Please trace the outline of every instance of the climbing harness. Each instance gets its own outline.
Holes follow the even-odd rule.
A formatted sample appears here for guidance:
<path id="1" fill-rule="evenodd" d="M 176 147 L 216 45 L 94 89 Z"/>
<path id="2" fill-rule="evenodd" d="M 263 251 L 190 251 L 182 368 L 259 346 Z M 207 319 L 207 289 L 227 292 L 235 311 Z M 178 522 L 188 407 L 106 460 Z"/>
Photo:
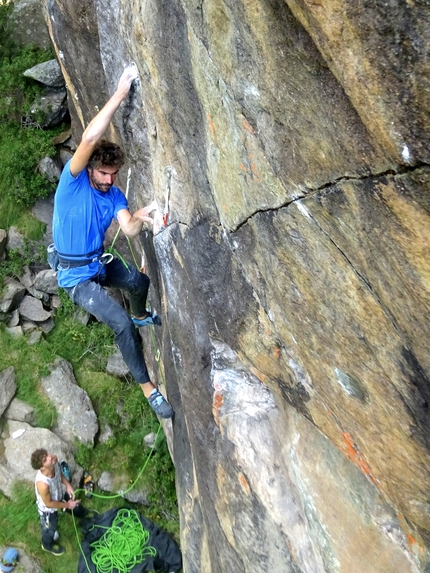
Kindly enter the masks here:
<path id="1" fill-rule="evenodd" d="M 113 259 L 113 254 L 107 251 L 99 256 L 100 248 L 94 251 L 83 255 L 68 254 L 58 253 L 54 242 L 47 247 L 47 261 L 52 270 L 57 272 L 60 266 L 63 268 L 68 269 L 75 268 L 87 265 L 93 262 L 97 261 L 103 266 L 110 263 Z"/>

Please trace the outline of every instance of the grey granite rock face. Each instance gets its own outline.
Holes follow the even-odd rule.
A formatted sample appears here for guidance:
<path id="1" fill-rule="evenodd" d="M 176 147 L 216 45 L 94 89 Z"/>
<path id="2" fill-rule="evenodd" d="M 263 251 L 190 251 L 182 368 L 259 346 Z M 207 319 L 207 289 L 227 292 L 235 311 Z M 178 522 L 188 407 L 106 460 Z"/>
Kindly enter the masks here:
<path id="1" fill-rule="evenodd" d="M 430 29 L 425 5 L 364 5 L 334 1 L 324 4 L 285 0 L 224 2 L 180 0 L 149 3 L 90 1 L 78 24 L 74 16 L 80 5 L 76 0 L 48 2 L 49 21 L 69 88 L 74 140 L 113 92 L 123 67 L 133 59 L 141 77 L 117 113 L 108 136 L 123 145 L 131 168 L 131 206 L 140 207 L 155 199 L 168 225 L 157 233 L 145 231 L 133 245 L 144 248 L 146 269 L 152 281 L 151 304 L 162 310 L 163 328 L 155 334 L 159 356 L 149 332 L 141 332 L 152 379 L 165 386 L 177 414 L 170 428 L 176 469 L 185 567 L 188 573 L 228 571 L 287 573 L 423 573 L 428 570 L 430 519 L 429 391 L 430 365 L 428 352 L 430 295 L 428 253 L 430 172 L 428 166 L 429 98 L 426 50 Z M 125 173 L 118 180 L 125 187 Z"/>

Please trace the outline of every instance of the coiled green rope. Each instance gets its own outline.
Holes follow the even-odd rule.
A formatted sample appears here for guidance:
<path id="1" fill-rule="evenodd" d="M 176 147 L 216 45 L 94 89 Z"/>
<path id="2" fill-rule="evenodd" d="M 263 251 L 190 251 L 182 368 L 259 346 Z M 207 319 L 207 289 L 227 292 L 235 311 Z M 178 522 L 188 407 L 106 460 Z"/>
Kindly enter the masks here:
<path id="1" fill-rule="evenodd" d="M 111 527 L 107 528 L 107 532 L 103 535 L 101 539 L 113 528 L 115 528 L 116 540 L 114 544 L 109 545 L 109 553 L 107 559 L 112 559 L 122 561 L 125 555 L 131 555 L 129 544 L 128 536 L 130 532 L 126 532 L 123 528 L 118 526 L 116 520 L 119 514 L 125 511 L 133 512 L 137 517 L 139 527 L 133 526 L 141 530 L 147 535 L 146 542 L 138 549 L 142 553 L 132 554 L 136 559 L 139 554 L 142 558 L 133 563 L 125 569 L 120 569 L 116 563 L 113 567 L 105 559 L 105 551 L 102 558 L 97 558 L 98 562 L 96 563 L 92 554 L 92 559 L 98 573 L 111 573 L 114 567 L 121 573 L 128 573 L 136 563 L 143 561 L 148 556 L 154 556 L 157 551 L 152 547 L 145 548 L 146 543 L 148 542 L 149 536 L 148 532 L 144 529 L 136 512 L 133 510 L 120 509 Z M 143 466 L 134 482 L 123 492 L 119 494 L 109 495 L 91 494 L 95 497 L 107 499 L 112 499 L 122 497 L 135 486 L 146 467 L 153 452 L 150 452 L 147 457 Z M 88 572 L 92 573 L 81 545 L 74 515 L 72 511 L 73 523 L 78 544 Z M 161 425 L 159 425 L 156 435 L 157 439 L 161 429 Z M 85 491 L 82 489 L 76 489 L 75 494 Z M 100 539 L 92 544 L 91 547 L 96 543 L 100 543 Z M 155 552 L 155 553 L 148 552 L 148 550 Z M 127 522 L 127 528 L 130 523 Z M 122 548 L 125 548 L 123 554 Z M 134 532 L 132 536 L 134 540 Z"/>
<path id="2" fill-rule="evenodd" d="M 90 545 L 92 549 L 91 559 L 96 567 L 98 573 L 110 573 L 115 569 L 120 573 L 128 573 L 136 564 L 141 563 L 148 557 L 157 555 L 154 547 L 148 546 L 149 532 L 144 529 L 138 515 L 135 510 L 121 509 L 118 512 L 111 526 L 107 528 L 101 538 Z"/>

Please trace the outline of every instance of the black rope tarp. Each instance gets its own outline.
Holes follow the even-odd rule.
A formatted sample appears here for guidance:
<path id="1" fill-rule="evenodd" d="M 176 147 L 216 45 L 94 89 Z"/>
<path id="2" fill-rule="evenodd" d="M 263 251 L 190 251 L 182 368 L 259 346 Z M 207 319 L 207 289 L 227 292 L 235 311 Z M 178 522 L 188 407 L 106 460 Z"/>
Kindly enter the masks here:
<path id="1" fill-rule="evenodd" d="M 133 566 L 128 573 L 143 573 L 149 571 L 159 573 L 178 573 L 182 567 L 182 559 L 180 550 L 178 545 L 170 535 L 161 529 L 153 522 L 138 514 L 138 516 L 144 529 L 149 532 L 148 546 L 153 547 L 156 551 L 155 556 L 145 556 L 144 561 Z M 84 538 L 81 544 L 83 553 L 85 557 L 81 553 L 78 564 L 78 573 L 97 573 L 97 569 L 92 560 L 91 555 L 93 550 L 91 544 L 99 540 L 105 533 L 107 528 L 111 527 L 120 509 L 115 508 L 89 519 L 82 520 L 81 525 L 80 523 Z M 117 573 L 117 569 L 113 569 L 111 573 Z"/>

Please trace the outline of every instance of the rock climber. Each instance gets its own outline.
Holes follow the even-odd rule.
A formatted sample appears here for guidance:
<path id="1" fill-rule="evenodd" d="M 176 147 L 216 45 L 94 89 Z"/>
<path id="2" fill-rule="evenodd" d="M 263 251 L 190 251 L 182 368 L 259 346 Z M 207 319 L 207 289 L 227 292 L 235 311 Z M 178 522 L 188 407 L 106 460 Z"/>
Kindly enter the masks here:
<path id="1" fill-rule="evenodd" d="M 71 511 L 77 517 L 85 517 L 86 511 L 84 507 L 80 505 L 80 500 L 74 500 L 74 490 L 71 484 L 66 478 L 61 471 L 57 456 L 53 454 L 49 454 L 46 449 L 36 449 L 31 456 L 31 464 L 34 470 L 38 470 L 35 479 L 36 502 L 40 518 L 42 537 L 42 548 L 56 556 L 62 555 L 65 551 L 64 547 L 56 543 L 59 536 L 58 531 L 58 509 L 64 509 L 70 513 Z"/>
<path id="2" fill-rule="evenodd" d="M 113 329 L 116 342 L 129 369 L 156 414 L 163 418 L 171 418 L 174 412 L 171 406 L 151 382 L 147 369 L 140 340 L 136 327 L 152 324 L 161 325 L 160 317 L 146 309 L 146 302 L 150 281 L 147 275 L 139 271 L 132 265 L 127 265 L 120 259 L 103 254 L 103 243 L 106 232 L 114 217 L 126 236 L 133 238 L 139 234 L 144 222 L 154 222 L 149 215 L 154 205 L 142 208 L 131 214 L 124 194 L 114 184 L 118 172 L 125 160 L 120 146 L 102 139 L 116 110 L 129 93 L 133 81 L 138 75 L 136 66 L 130 66 L 124 70 L 113 95 L 84 131 L 81 142 L 72 158 L 65 166 L 60 178 L 54 201 L 53 232 L 54 243 L 59 255 L 58 283 L 76 304 L 80 306 Z M 128 293 L 132 319 L 123 307 L 110 296 L 105 287 L 118 288 Z"/>

